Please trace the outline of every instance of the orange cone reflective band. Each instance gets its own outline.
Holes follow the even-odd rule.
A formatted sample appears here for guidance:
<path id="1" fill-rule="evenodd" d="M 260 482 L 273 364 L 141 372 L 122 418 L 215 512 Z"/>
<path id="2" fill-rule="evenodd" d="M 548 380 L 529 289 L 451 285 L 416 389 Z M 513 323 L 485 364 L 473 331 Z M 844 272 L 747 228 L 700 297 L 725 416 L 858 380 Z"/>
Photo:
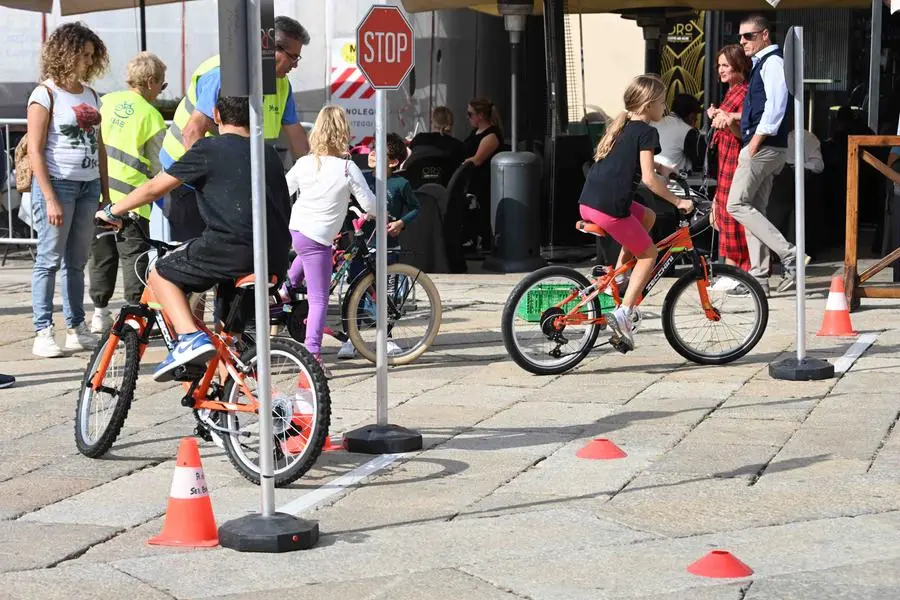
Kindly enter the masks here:
<path id="1" fill-rule="evenodd" d="M 753 574 L 753 570 L 730 553 L 723 550 L 714 550 L 702 558 L 687 567 L 688 572 L 699 576 L 715 578 L 739 578 L 746 577 Z"/>
<path id="2" fill-rule="evenodd" d="M 218 545 L 218 535 L 196 439 L 191 437 L 181 439 L 163 528 L 160 534 L 149 539 L 147 543 L 155 545 L 197 547 L 210 547 Z"/>
<path id="3" fill-rule="evenodd" d="M 822 326 L 816 335 L 821 336 L 852 336 L 857 335 L 857 331 L 853 330 L 850 318 L 843 282 L 840 276 L 834 276 L 832 281 L 826 305 Z"/>

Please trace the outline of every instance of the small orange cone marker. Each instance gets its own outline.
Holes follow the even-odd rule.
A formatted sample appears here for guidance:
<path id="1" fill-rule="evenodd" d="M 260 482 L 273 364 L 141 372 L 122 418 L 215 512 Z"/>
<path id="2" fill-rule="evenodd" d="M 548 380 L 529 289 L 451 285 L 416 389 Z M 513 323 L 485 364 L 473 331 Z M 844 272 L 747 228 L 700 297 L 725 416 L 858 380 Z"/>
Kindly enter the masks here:
<path id="1" fill-rule="evenodd" d="M 623 458 L 628 455 L 611 441 L 605 438 L 596 438 L 590 442 L 576 453 L 576 457 L 588 459 L 614 459 Z"/>
<path id="2" fill-rule="evenodd" d="M 218 534 L 199 453 L 196 438 L 190 437 L 181 439 L 163 528 L 160 534 L 149 539 L 147 543 L 155 545 L 197 547 L 210 547 L 218 545 Z"/>
<path id="3" fill-rule="evenodd" d="M 687 567 L 687 571 L 695 575 L 714 578 L 739 578 L 746 577 L 753 574 L 753 570 L 730 553 L 723 550 L 713 550 L 705 556 Z"/>
<path id="4" fill-rule="evenodd" d="M 853 330 L 849 313 L 843 282 L 840 276 L 834 276 L 832 281 L 826 305 L 822 326 L 816 335 L 821 336 L 856 336 L 858 332 Z"/>

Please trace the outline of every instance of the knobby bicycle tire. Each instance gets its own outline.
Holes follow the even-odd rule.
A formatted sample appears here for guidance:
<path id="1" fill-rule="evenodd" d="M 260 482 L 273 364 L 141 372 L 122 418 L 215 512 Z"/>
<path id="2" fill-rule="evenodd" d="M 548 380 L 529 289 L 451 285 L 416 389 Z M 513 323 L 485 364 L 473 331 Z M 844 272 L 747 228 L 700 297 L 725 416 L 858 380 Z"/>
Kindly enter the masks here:
<path id="1" fill-rule="evenodd" d="M 751 296 L 759 308 L 759 317 L 751 336 L 734 350 L 718 355 L 704 354 L 692 348 L 680 338 L 673 323 L 676 300 L 687 286 L 697 285 L 696 273 L 692 272 L 686 273 L 675 282 L 665 296 L 662 312 L 662 324 L 664 333 L 669 344 L 682 356 L 695 363 L 707 365 L 720 365 L 732 362 L 744 356 L 757 345 L 766 330 L 768 317 L 768 303 L 764 290 L 754 277 L 741 269 L 728 265 L 716 264 L 709 267 L 718 276 L 724 276 L 738 281 L 749 289 Z"/>
<path id="2" fill-rule="evenodd" d="M 397 274 L 407 276 L 415 283 L 420 284 L 425 291 L 431 306 L 431 317 L 426 335 L 416 344 L 410 352 L 396 357 L 388 357 L 388 365 L 406 365 L 420 357 L 433 343 L 440 329 L 442 314 L 442 307 L 439 292 L 430 277 L 423 271 L 413 266 L 401 263 L 396 263 L 388 266 L 387 275 Z M 346 298 L 344 313 L 345 330 L 354 347 L 365 358 L 374 364 L 377 359 L 377 350 L 373 350 L 363 339 L 359 327 L 358 309 L 364 293 L 375 284 L 375 272 L 370 272 L 356 279 Z"/>
<path id="3" fill-rule="evenodd" d="M 329 433 L 330 421 L 330 392 L 324 372 L 311 353 L 301 344 L 290 338 L 271 338 L 270 346 L 272 355 L 280 352 L 295 357 L 305 368 L 316 396 L 316 409 L 314 430 L 316 434 L 310 441 L 312 448 L 305 458 L 298 461 L 282 473 L 276 473 L 274 477 L 274 485 L 278 487 L 290 484 L 304 475 L 315 463 L 321 453 Z M 250 468 L 240 457 L 235 444 L 241 444 L 233 435 L 223 434 L 222 439 L 229 460 L 238 472 L 246 479 L 255 484 L 259 484 L 260 478 L 258 468 Z M 223 396 L 227 402 L 235 402 L 236 394 L 240 394 L 240 389 L 233 378 L 229 378 L 224 390 Z M 255 343 L 241 355 L 241 361 L 248 365 L 254 364 L 257 355 Z"/>
<path id="4" fill-rule="evenodd" d="M 519 347 L 514 338 L 513 331 L 513 323 L 519 303 L 526 292 L 544 279 L 555 277 L 566 277 L 585 288 L 592 284 L 583 274 L 576 270 L 565 266 L 552 265 L 540 269 L 528 275 L 517 284 L 508 297 L 501 316 L 501 329 L 504 345 L 508 353 L 515 363 L 525 370 L 537 375 L 554 375 L 563 373 L 577 366 L 593 349 L 600 331 L 600 326 L 596 324 L 591 325 L 591 330 L 588 336 L 588 340 L 580 350 L 572 354 L 571 358 L 553 366 L 545 366 L 532 361 Z M 598 316 L 602 313 L 599 301 L 596 297 L 590 303 L 591 308 Z"/>
<path id="5" fill-rule="evenodd" d="M 125 327 L 120 338 L 124 345 L 126 355 L 121 386 L 116 396 L 116 404 L 109 422 L 103 432 L 93 444 L 83 436 L 82 425 L 83 414 L 89 397 L 95 397 L 95 391 L 89 387 L 90 381 L 95 373 L 104 351 L 110 340 L 111 331 L 107 330 L 95 349 L 89 361 L 84 375 L 76 404 L 75 419 L 75 437 L 76 445 L 80 453 L 91 458 L 98 458 L 108 451 L 121 431 L 129 411 L 133 398 L 138 376 L 140 359 L 138 334 L 129 327 Z"/>

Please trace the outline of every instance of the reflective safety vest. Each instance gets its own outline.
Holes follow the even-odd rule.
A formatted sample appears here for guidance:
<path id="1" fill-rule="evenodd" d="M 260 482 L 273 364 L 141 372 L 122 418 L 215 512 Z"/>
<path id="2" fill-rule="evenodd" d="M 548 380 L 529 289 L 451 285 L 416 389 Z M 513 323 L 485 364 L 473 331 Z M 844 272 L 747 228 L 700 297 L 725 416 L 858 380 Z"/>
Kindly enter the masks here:
<path id="1" fill-rule="evenodd" d="M 175 112 L 173 120 L 164 139 L 163 148 L 172 159 L 177 161 L 186 151 L 182 132 L 195 108 L 197 100 L 197 87 L 200 77 L 220 66 L 220 57 L 216 55 L 203 62 L 192 75 L 190 85 L 186 94 L 179 104 Z M 267 140 L 276 140 L 280 135 L 282 120 L 290 90 L 289 80 L 285 78 L 276 78 L 276 95 L 263 95 L 264 129 L 264 135 Z M 207 136 L 211 135 L 208 131 Z"/>
<path id="2" fill-rule="evenodd" d="M 154 176 L 150 161 L 145 155 L 145 146 L 155 137 L 161 140 L 165 132 L 165 122 L 159 111 L 138 93 L 130 90 L 124 90 L 103 95 L 100 111 L 102 117 L 101 130 L 107 156 L 110 200 L 114 204 Z M 151 208 L 148 204 L 133 211 L 145 218 L 150 219 Z"/>

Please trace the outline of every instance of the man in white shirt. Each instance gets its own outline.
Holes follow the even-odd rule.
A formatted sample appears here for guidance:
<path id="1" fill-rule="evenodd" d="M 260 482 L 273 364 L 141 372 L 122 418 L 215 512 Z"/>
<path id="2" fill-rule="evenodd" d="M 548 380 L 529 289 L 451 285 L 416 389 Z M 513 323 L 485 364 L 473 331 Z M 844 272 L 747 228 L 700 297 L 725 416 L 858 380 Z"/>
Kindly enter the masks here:
<path id="1" fill-rule="evenodd" d="M 785 80 L 783 55 L 778 45 L 773 43 L 772 27 L 763 15 L 752 15 L 745 18 L 740 25 L 740 43 L 753 64 L 749 79 L 749 85 L 742 112 L 741 125 L 743 143 L 727 204 L 728 212 L 745 227 L 751 264 L 750 272 L 767 292 L 770 272 L 769 249 L 779 254 L 786 275 L 777 289 L 780 293 L 794 286 L 796 274 L 795 248 L 766 217 L 766 210 L 775 177 L 785 165 L 789 119 L 785 119 L 789 97 Z M 742 285 L 729 292 L 734 295 L 746 295 L 750 292 Z"/>
<path id="2" fill-rule="evenodd" d="M 702 165 L 705 149 L 705 144 L 696 127 L 698 118 L 702 111 L 702 107 L 699 101 L 693 96 L 689 94 L 679 94 L 673 99 L 671 113 L 659 121 L 650 123 L 659 133 L 661 151 L 655 157 L 656 161 L 678 172 L 685 170 L 690 171 Z"/>

